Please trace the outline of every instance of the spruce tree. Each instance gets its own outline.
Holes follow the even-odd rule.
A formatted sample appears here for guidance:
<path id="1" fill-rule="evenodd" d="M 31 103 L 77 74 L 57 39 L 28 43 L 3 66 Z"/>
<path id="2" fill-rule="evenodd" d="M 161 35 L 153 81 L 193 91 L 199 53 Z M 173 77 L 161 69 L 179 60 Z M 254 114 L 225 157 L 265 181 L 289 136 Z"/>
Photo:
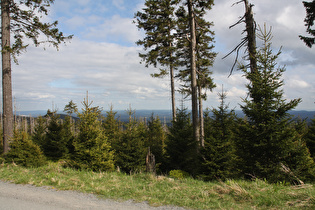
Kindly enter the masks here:
<path id="1" fill-rule="evenodd" d="M 79 133 L 77 137 L 73 142 L 74 148 L 74 153 L 72 157 L 73 161 L 72 163 L 74 167 L 81 169 L 86 169 L 96 171 L 106 171 L 114 169 L 114 153 L 111 149 L 111 147 L 101 125 L 100 117 L 101 111 L 98 107 L 91 107 L 92 103 L 85 99 L 82 104 L 83 106 L 82 113 L 77 113 L 80 120 L 79 125 Z"/>
<path id="2" fill-rule="evenodd" d="M 257 53 L 257 71 L 249 71 L 245 66 L 241 67 L 246 77 L 250 81 L 247 85 L 248 91 L 248 97 L 243 99 L 244 105 L 240 105 L 247 118 L 240 127 L 240 136 L 236 139 L 237 149 L 237 153 L 241 161 L 241 168 L 244 175 L 250 175 L 259 178 L 265 178 L 272 182 L 284 180 L 292 178 L 291 173 L 285 172 L 284 167 L 288 168 L 297 176 L 308 170 L 305 166 L 309 167 L 312 163 L 310 162 L 304 147 L 300 135 L 293 128 L 288 111 L 296 107 L 302 99 L 296 99 L 286 102 L 283 98 L 283 90 L 280 89 L 283 85 L 282 75 L 286 68 L 277 66 L 276 61 L 281 53 L 273 54 L 271 47 L 271 40 L 272 38 L 271 31 L 267 31 L 265 26 L 264 30 L 260 28 L 258 37 L 263 41 L 263 45 Z M 292 153 L 296 154 L 293 158 Z"/>
<path id="3" fill-rule="evenodd" d="M 14 138 L 10 145 L 11 149 L 10 150 L 5 156 L 6 161 L 11 163 L 13 162 L 17 164 L 18 165 L 26 167 L 38 167 L 42 166 L 46 163 L 46 159 L 44 155 L 39 146 L 34 143 L 30 138 L 26 132 L 21 132 L 15 131 Z"/>
<path id="4" fill-rule="evenodd" d="M 186 108 L 182 107 L 182 108 L 177 110 L 177 114 L 176 121 L 172 121 L 172 125 L 169 128 L 169 132 L 166 144 L 166 152 L 167 158 L 168 170 L 181 170 L 189 173 L 193 175 L 196 175 L 198 168 L 198 159 L 196 147 L 197 142 L 194 139 L 192 130 L 192 126 L 190 116 Z"/>
<path id="5" fill-rule="evenodd" d="M 310 37 L 299 35 L 300 39 L 309 47 L 311 48 L 315 43 L 315 30 L 310 27 L 312 27 L 314 26 L 315 14 L 315 0 L 314 0 L 310 2 L 303 1 L 303 4 L 306 10 L 306 16 L 304 21 L 307 28 L 306 31 L 309 35 L 311 35 Z"/>
<path id="6" fill-rule="evenodd" d="M 51 160 L 56 161 L 60 159 L 65 157 L 68 153 L 68 147 L 67 149 L 68 141 L 67 143 L 68 139 L 65 136 L 65 131 L 63 128 L 63 126 L 60 121 L 60 117 L 55 111 L 53 112 L 49 112 L 48 110 L 47 114 L 48 120 L 49 122 L 47 127 L 47 131 L 45 137 L 45 142 L 43 146 L 43 151 L 46 157 Z"/>
<path id="7" fill-rule="evenodd" d="M 207 99 L 206 91 L 215 88 L 215 85 L 211 76 L 213 72 L 209 69 L 213 65 L 216 55 L 213 51 L 214 45 L 214 33 L 211 29 L 213 23 L 205 20 L 206 10 L 202 7 L 195 5 L 194 8 L 194 13 L 196 41 L 195 53 L 196 55 L 195 60 L 196 66 L 197 88 L 199 117 L 200 133 L 200 146 L 204 147 L 204 134 L 203 111 L 203 100 Z M 189 25 L 189 17 L 188 13 L 183 5 L 177 10 L 176 14 L 178 18 L 177 29 L 177 33 L 179 38 L 177 44 L 177 48 L 179 49 L 176 54 L 178 58 L 181 68 L 177 76 L 183 83 L 180 91 L 188 96 L 192 95 L 191 82 L 191 68 L 190 55 L 191 57 L 190 47 L 191 41 L 187 38 L 187 34 L 189 34 L 189 29 L 191 29 L 186 26 Z M 207 9 L 211 9 L 213 2 L 209 0 L 208 4 Z"/>
<path id="8" fill-rule="evenodd" d="M 47 119 L 44 117 L 40 116 L 36 118 L 35 126 L 34 128 L 34 132 L 31 137 L 34 143 L 38 145 L 41 149 L 42 150 L 45 143 L 45 139 L 47 126 Z"/>
<path id="9" fill-rule="evenodd" d="M 117 112 L 113 111 L 113 106 L 111 106 L 109 111 L 106 111 L 106 115 L 104 119 L 102 124 L 104 129 L 104 131 L 111 145 L 113 150 L 117 150 L 119 142 L 120 137 L 122 132 L 121 131 L 121 123 L 117 118 L 116 116 Z"/>
<path id="10" fill-rule="evenodd" d="M 146 145 L 145 143 L 146 148 L 150 148 L 150 150 L 153 154 L 155 157 L 155 159 L 157 170 L 164 162 L 165 147 L 166 133 L 165 129 L 163 126 L 159 118 L 160 117 L 156 117 L 152 114 L 148 122 L 147 128 L 147 132 L 146 137 L 147 135 L 146 141 Z M 165 166 L 162 166 L 161 170 L 163 170 Z"/>
<path id="11" fill-rule="evenodd" d="M 143 11 L 138 11 L 135 15 L 137 26 L 140 29 L 144 29 L 146 37 L 144 39 L 137 41 L 137 45 L 142 45 L 147 53 L 139 53 L 139 55 L 143 60 L 147 66 L 152 65 L 156 67 L 161 64 L 160 72 L 156 74 L 150 74 L 154 77 L 163 77 L 168 74 L 170 75 L 170 81 L 172 101 L 172 108 L 173 120 L 176 116 L 175 95 L 175 91 L 174 72 L 176 69 L 175 49 L 176 35 L 174 33 L 176 25 L 175 15 L 174 13 L 176 4 L 178 4 L 179 0 L 145 0 L 145 8 L 143 8 Z"/>
<path id="12" fill-rule="evenodd" d="M 311 155 L 315 162 L 315 118 L 313 118 L 309 126 L 308 125 L 308 130 L 306 135 L 305 138 L 306 143 L 308 148 Z"/>
<path id="13" fill-rule="evenodd" d="M 116 148 L 116 165 L 123 171 L 127 173 L 135 172 L 144 171 L 145 167 L 146 148 L 145 147 L 145 137 L 146 127 L 143 122 L 138 121 L 134 115 L 136 113 L 130 109 L 128 111 L 129 118 L 129 122 L 125 124 L 125 128 L 122 133 Z"/>
<path id="14" fill-rule="evenodd" d="M 66 145 L 66 150 L 64 151 L 68 152 L 64 154 L 64 156 L 66 159 L 70 158 L 70 157 L 74 152 L 74 148 L 73 144 L 75 137 L 75 132 L 74 134 L 75 126 L 71 116 L 66 116 L 62 124 L 62 136 Z"/>
<path id="15" fill-rule="evenodd" d="M 235 130 L 237 126 L 237 118 L 233 109 L 231 111 L 226 103 L 225 105 L 226 93 L 222 91 L 219 95 L 221 103 L 217 109 L 212 109 L 212 111 L 207 111 L 205 114 L 205 147 L 201 150 L 202 158 L 202 169 L 201 167 L 202 177 L 206 180 L 223 179 L 231 178 L 236 175 L 236 169 L 234 165 L 236 157 L 235 152 L 234 142 L 235 134 Z"/>

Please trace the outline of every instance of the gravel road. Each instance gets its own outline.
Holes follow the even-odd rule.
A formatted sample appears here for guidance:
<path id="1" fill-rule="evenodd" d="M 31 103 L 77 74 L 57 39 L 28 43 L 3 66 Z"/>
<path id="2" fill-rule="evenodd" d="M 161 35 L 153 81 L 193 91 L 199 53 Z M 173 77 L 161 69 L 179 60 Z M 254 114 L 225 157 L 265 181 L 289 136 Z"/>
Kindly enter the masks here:
<path id="1" fill-rule="evenodd" d="M 95 209 L 100 210 L 104 209 L 109 210 L 159 210 L 163 209 L 168 210 L 184 210 L 184 208 L 168 206 L 152 207 L 145 202 L 139 203 L 135 203 L 131 201 L 119 202 L 107 199 L 100 199 L 94 195 L 90 194 L 81 193 L 72 191 L 58 191 L 49 187 L 37 187 L 30 185 L 20 185 L 7 182 L 0 181 L 0 209 L 3 210 L 55 210 L 84 209 Z"/>

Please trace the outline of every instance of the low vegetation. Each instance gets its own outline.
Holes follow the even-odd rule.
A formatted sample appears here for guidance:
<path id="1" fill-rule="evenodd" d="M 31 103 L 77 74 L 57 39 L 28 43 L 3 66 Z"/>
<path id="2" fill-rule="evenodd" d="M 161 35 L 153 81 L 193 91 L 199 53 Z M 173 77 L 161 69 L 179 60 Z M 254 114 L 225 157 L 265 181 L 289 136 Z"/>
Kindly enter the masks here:
<path id="1" fill-rule="evenodd" d="M 63 167 L 61 162 L 57 163 L 50 162 L 48 165 L 37 168 L 27 168 L 18 166 L 15 164 L 2 164 L 0 167 L 0 179 L 4 181 L 9 181 L 20 184 L 31 184 L 37 186 L 49 186 L 58 190 L 71 190 L 94 194 L 102 198 L 114 199 L 120 201 L 133 199 L 136 202 L 148 201 L 151 206 L 171 205 L 180 206 L 191 209 L 293 209 L 315 209 L 315 188 L 310 184 L 292 186 L 285 183 L 270 184 L 262 180 L 249 181 L 237 180 L 233 180 L 206 182 L 189 178 L 171 178 L 164 176 L 155 176 L 151 174 L 141 173 L 128 175 L 120 172 L 96 172 L 81 170 L 75 170 Z"/>

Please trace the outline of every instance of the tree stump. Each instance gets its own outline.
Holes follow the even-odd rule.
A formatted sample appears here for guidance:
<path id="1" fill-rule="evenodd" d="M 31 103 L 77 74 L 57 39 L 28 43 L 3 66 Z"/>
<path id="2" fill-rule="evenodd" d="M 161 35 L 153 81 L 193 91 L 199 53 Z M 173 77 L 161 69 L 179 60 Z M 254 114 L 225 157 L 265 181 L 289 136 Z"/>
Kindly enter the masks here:
<path id="1" fill-rule="evenodd" d="M 148 151 L 146 158 L 146 170 L 148 173 L 152 173 L 154 174 L 156 173 L 155 162 L 155 157 L 153 153 L 151 153 L 150 148 L 149 146 Z"/>

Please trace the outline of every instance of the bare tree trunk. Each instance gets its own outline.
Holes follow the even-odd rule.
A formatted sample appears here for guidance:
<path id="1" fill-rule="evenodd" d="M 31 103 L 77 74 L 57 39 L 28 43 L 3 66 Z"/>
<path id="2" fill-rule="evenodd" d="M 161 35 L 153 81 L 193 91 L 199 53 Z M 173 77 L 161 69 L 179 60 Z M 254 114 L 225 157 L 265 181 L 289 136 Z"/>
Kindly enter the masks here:
<path id="1" fill-rule="evenodd" d="M 196 69 L 196 38 L 195 21 L 193 9 L 192 0 L 187 0 L 188 6 L 189 15 L 190 33 L 190 46 L 191 72 L 191 76 L 192 104 L 192 113 L 193 133 L 195 141 L 200 141 L 199 125 L 198 114 L 198 103 L 197 90 Z"/>
<path id="2" fill-rule="evenodd" d="M 245 18 L 246 28 L 248 43 L 248 48 L 250 64 L 250 68 L 252 73 L 257 71 L 257 64 L 256 53 L 257 55 L 256 48 L 256 32 L 255 34 L 256 27 L 253 15 L 252 8 L 253 5 L 248 3 L 248 0 L 244 0 L 246 12 L 245 13 Z"/>
<path id="3" fill-rule="evenodd" d="M 10 0 L 1 0 L 1 27 L 2 35 L 1 39 L 2 49 L 2 80 L 3 102 L 3 142 L 4 154 L 6 154 L 9 150 L 10 139 L 13 137 L 13 118 L 12 95 L 11 72 L 11 66 L 10 43 L 10 7 L 9 9 Z"/>
<path id="4" fill-rule="evenodd" d="M 198 87 L 198 92 L 199 98 L 198 96 L 199 104 L 199 112 L 200 128 L 200 145 L 203 149 L 204 145 L 204 121 L 203 110 L 203 106 L 202 91 L 201 93 L 202 89 L 200 85 Z"/>
<path id="5" fill-rule="evenodd" d="M 174 77 L 174 68 L 172 64 L 170 66 L 170 75 L 171 85 L 171 89 L 172 105 L 172 111 L 173 121 L 176 121 L 176 111 L 175 96 L 175 92 Z"/>
<path id="6" fill-rule="evenodd" d="M 171 48 L 172 50 L 172 44 L 170 41 L 169 45 L 170 53 L 169 52 L 170 64 L 170 75 L 171 89 L 172 107 L 172 116 L 173 121 L 176 121 L 176 108 L 175 97 L 175 93 L 174 76 L 174 69 L 173 58 L 173 54 Z M 171 23 L 169 23 L 169 25 L 168 36 L 171 37 Z"/>
<path id="7" fill-rule="evenodd" d="M 156 174 L 156 170 L 155 157 L 153 153 L 151 153 L 150 148 L 149 146 L 148 148 L 148 152 L 146 158 L 146 171 L 149 173 Z"/>

